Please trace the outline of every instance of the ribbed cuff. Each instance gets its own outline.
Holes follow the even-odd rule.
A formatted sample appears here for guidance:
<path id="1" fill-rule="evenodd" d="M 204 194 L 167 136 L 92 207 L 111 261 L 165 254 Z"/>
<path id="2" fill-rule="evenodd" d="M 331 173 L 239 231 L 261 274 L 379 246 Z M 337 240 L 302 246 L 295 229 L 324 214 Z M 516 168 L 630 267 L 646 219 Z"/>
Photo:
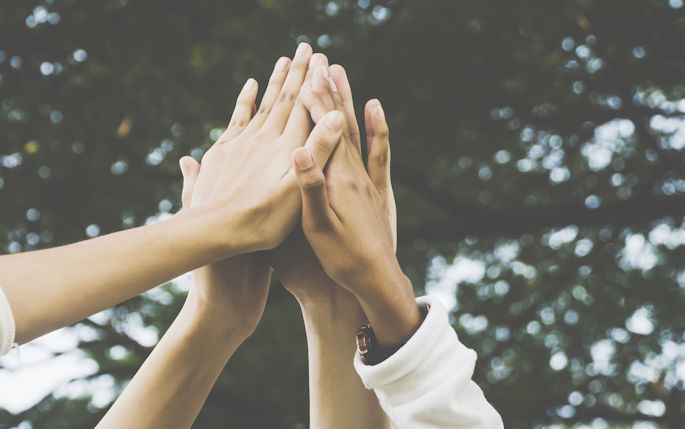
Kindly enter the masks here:
<path id="1" fill-rule="evenodd" d="M 10 351 L 14 343 L 15 335 L 15 323 L 9 302 L 1 288 L 0 289 L 0 355 L 3 355 Z"/>

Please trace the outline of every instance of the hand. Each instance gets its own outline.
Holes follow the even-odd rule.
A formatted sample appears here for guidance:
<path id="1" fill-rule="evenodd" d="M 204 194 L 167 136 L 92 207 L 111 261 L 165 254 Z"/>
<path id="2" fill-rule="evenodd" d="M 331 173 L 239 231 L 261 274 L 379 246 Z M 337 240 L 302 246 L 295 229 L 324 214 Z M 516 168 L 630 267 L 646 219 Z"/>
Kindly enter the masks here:
<path id="1" fill-rule="evenodd" d="M 296 227 L 283 243 L 269 254 L 271 262 L 285 288 L 293 294 L 304 308 L 316 306 L 325 301 L 355 312 L 359 307 L 355 297 L 340 288 L 324 271 L 300 228 Z M 389 163 L 382 161 L 389 158 L 389 149 L 387 127 L 384 120 L 373 121 L 373 110 L 381 105 L 377 100 L 371 100 L 366 107 L 366 124 L 368 140 L 368 148 L 377 148 L 373 153 L 369 152 L 369 162 L 379 166 L 376 170 L 372 169 L 378 176 L 378 180 L 374 184 L 383 197 L 386 219 L 391 228 L 394 243 L 396 243 L 396 213 L 394 197 L 390 183 Z M 343 68 L 339 66 L 333 66 L 330 70 L 330 78 L 338 89 L 345 118 L 343 129 L 342 143 L 360 149 L 359 129 L 354 111 L 351 89 Z M 325 55 L 318 53 L 311 57 L 305 85 L 310 85 L 313 72 L 322 66 L 328 67 L 328 60 Z M 311 115 L 318 120 L 325 114 L 322 109 L 328 107 L 315 105 L 316 112 Z"/>
<path id="2" fill-rule="evenodd" d="M 253 79 L 248 80 L 238 98 L 237 105 L 229 127 L 204 156 L 190 204 L 192 210 L 202 210 L 206 213 L 216 213 L 204 232 L 209 241 L 219 237 L 217 260 L 239 254 L 272 248 L 280 244 L 295 225 L 301 206 L 301 201 L 289 157 L 294 149 L 306 145 L 318 164 L 323 167 L 339 139 L 343 115 L 335 112 L 329 114 L 310 132 L 308 115 L 297 96 L 305 76 L 312 47 L 301 43 L 292 62 L 287 58 L 279 58 L 258 111 L 250 121 L 245 119 L 254 110 L 257 84 Z"/>
<path id="3" fill-rule="evenodd" d="M 298 149 L 292 154 L 303 202 L 302 221 L 303 231 L 328 276 L 355 295 L 373 326 L 380 345 L 399 343 L 412 335 L 419 323 L 419 315 L 410 282 L 402 272 L 395 256 L 395 235 L 388 221 L 388 212 L 394 217 L 394 202 L 390 183 L 388 130 L 382 108 L 376 99 L 367 103 L 365 111 L 369 149 L 368 173 L 365 169 L 359 152 L 353 138 L 349 138 L 338 146 L 327 167 L 326 176 L 316 165 L 309 151 L 305 148 Z M 321 65 L 312 75 L 311 85 L 303 88 L 301 98 L 315 121 L 321 116 L 316 113 L 334 108 L 348 112 L 345 102 L 351 107 L 351 94 L 346 78 L 335 80 L 329 75 L 344 76 L 344 69 L 338 65 L 330 68 Z"/>
<path id="4" fill-rule="evenodd" d="M 253 333 L 262 317 L 268 294 L 271 277 L 271 268 L 263 254 L 254 253 L 240 255 L 199 268 L 192 272 L 192 284 L 188 298 L 199 305 L 204 316 L 215 318 L 214 326 L 225 327 L 227 335 L 245 339 Z M 201 167 L 197 161 L 187 156 L 179 160 L 183 177 L 182 203 L 184 209 L 190 206 L 195 186 Z M 238 112 L 241 120 L 249 121 L 251 116 L 249 112 Z"/>

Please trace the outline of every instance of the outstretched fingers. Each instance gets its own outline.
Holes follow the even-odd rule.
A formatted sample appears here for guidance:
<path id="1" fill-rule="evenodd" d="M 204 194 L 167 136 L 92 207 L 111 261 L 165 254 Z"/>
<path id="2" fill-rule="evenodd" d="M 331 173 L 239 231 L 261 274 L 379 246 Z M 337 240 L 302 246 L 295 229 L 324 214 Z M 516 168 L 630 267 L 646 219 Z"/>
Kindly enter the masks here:
<path id="1" fill-rule="evenodd" d="M 245 130 L 246 133 L 252 134 L 258 130 L 264 123 L 270 114 L 286 79 L 292 61 L 286 57 L 281 57 L 276 63 L 268 84 L 267 88 L 262 98 L 259 108 Z"/>
<path id="2" fill-rule="evenodd" d="M 287 142 L 290 142 L 290 147 L 294 148 L 302 145 L 298 142 L 305 141 L 311 131 L 310 120 L 310 115 L 299 96 L 288 119 L 287 124 L 283 132 Z M 309 65 L 302 88 L 307 87 L 311 84 L 312 75 L 314 70 L 320 66 L 328 67 L 328 59 L 324 54 L 316 53 L 310 57 Z"/>
<path id="3" fill-rule="evenodd" d="M 298 47 L 289 69 L 287 77 L 280 91 L 275 104 L 264 125 L 280 133 L 284 130 L 297 99 L 301 87 L 305 79 L 312 50 L 311 46 L 306 43 L 301 43 Z"/>
<path id="4" fill-rule="evenodd" d="M 346 126 L 344 133 L 350 141 L 354 141 L 359 151 L 361 151 L 360 131 L 357 122 L 355 113 L 351 87 L 345 70 L 340 64 L 335 64 L 329 67 L 329 72 L 330 78 L 337 89 L 337 93 L 342 109 L 339 109 L 344 113 L 346 120 Z"/>
<path id="5" fill-rule="evenodd" d="M 300 99 L 309 112 L 314 123 L 318 123 L 321 118 L 328 112 L 338 107 L 334 95 L 328 71 L 328 67 L 321 65 L 316 68 L 312 73 L 311 81 L 303 86 L 300 95 Z"/>
<path id="6" fill-rule="evenodd" d="M 255 103 L 258 87 L 257 81 L 251 78 L 250 77 L 244 85 L 237 99 L 235 108 L 232 115 L 227 128 L 224 132 L 220 140 L 221 141 L 227 141 L 233 138 L 242 132 L 248 125 L 255 111 Z"/>

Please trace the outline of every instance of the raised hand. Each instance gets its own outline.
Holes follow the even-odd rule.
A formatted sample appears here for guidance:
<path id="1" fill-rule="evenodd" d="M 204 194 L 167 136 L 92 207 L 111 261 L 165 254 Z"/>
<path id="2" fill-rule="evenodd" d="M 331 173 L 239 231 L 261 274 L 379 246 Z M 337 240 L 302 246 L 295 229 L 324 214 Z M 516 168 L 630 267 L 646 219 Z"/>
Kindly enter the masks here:
<path id="1" fill-rule="evenodd" d="M 375 395 L 364 387 L 354 369 L 351 357 L 356 347 L 354 332 L 368 321 L 357 299 L 346 289 L 338 285 L 326 274 L 298 225 L 279 247 L 269 252 L 270 261 L 283 285 L 296 297 L 301 306 L 307 337 L 309 363 L 310 427 L 340 428 L 381 429 L 389 427 L 389 420 L 381 408 Z M 359 131 L 353 109 L 351 90 L 345 74 L 331 74 L 333 79 L 338 79 L 337 87 L 347 90 L 344 130 L 340 143 L 359 148 Z M 388 150 L 386 126 L 367 117 L 367 130 L 374 135 L 386 135 L 385 145 L 373 145 L 377 149 L 372 155 L 377 165 L 381 158 L 390 156 L 388 152 L 382 152 L 381 148 Z M 394 202 L 391 186 L 384 186 L 378 190 L 387 196 L 387 222 L 395 227 Z M 304 86 L 310 85 L 313 70 L 321 66 L 328 66 L 328 59 L 322 54 L 313 54 Z M 370 108 L 378 103 L 369 103 Z M 389 174 L 380 175 L 389 179 Z"/>
<path id="2" fill-rule="evenodd" d="M 290 157 L 293 150 L 305 144 L 319 166 L 323 167 L 339 139 L 343 116 L 338 112 L 331 112 L 310 132 L 308 113 L 297 97 L 306 75 L 311 49 L 308 44 L 300 44 L 292 61 L 283 57 L 277 62 L 258 110 L 251 120 L 244 119 L 253 111 L 257 84 L 252 78 L 246 83 L 239 97 L 236 111 L 227 130 L 205 154 L 190 203 L 191 211 L 201 209 L 214 214 L 209 224 L 208 236 L 217 240 L 217 260 L 237 254 L 272 248 L 280 244 L 295 225 L 301 205 Z"/>
<path id="3" fill-rule="evenodd" d="M 247 338 L 254 332 L 262 316 L 267 299 L 271 276 L 271 268 L 262 253 L 252 253 L 240 255 L 199 268 L 192 272 L 192 284 L 189 294 L 189 299 L 193 300 L 207 315 L 214 318 L 216 325 L 225 327 L 227 335 L 235 335 L 242 338 Z M 182 204 L 184 208 L 189 207 L 201 165 L 191 157 L 183 157 L 180 162 L 183 178 Z M 237 112 L 239 117 L 235 121 L 250 121 L 250 111 Z"/>
<path id="4" fill-rule="evenodd" d="M 303 304 L 303 301 L 314 301 L 329 300 L 332 295 L 337 296 L 336 301 L 340 305 L 350 300 L 350 307 L 358 308 L 358 304 L 353 296 L 343 291 L 324 271 L 300 228 L 296 227 L 283 243 L 269 254 L 271 263 L 285 287 Z M 374 175 L 373 182 L 383 199 L 387 222 L 390 226 L 393 237 L 393 243 L 396 243 L 396 211 L 394 197 L 390 182 L 388 129 L 378 100 L 371 100 L 367 104 L 365 111 L 365 119 L 369 156 L 369 173 Z M 338 88 L 340 100 L 338 106 L 332 102 L 324 106 L 316 103 L 311 105 L 316 113 L 312 113 L 313 119 L 318 120 L 324 115 L 326 110 L 340 108 L 345 117 L 341 142 L 359 151 L 360 145 L 359 129 L 354 111 L 351 88 L 343 68 L 335 64 L 330 69 L 330 84 Z M 319 53 L 312 55 L 302 96 L 307 97 L 306 88 L 311 85 L 313 71 L 323 67 L 328 68 L 328 60 L 325 55 Z M 381 115 L 376 117 L 376 109 L 380 109 Z"/>
<path id="5" fill-rule="evenodd" d="M 311 152 L 306 148 L 297 149 L 292 155 L 303 200 L 302 227 L 305 235 L 328 276 L 355 295 L 374 327 L 379 344 L 384 345 L 399 343 L 411 336 L 419 324 L 419 315 L 410 282 L 403 273 L 395 256 L 396 235 L 388 219 L 388 214 L 394 218 L 395 212 L 390 182 L 388 132 L 382 108 L 376 99 L 366 105 L 365 113 L 369 146 L 369 160 L 366 170 L 354 139 L 346 129 L 342 143 L 338 146 L 326 169 L 326 175 L 314 162 Z M 315 121 L 321 118 L 321 112 L 336 108 L 350 116 L 351 96 L 346 79 L 332 79 L 331 74 L 337 77 L 344 76 L 344 70 L 339 66 L 330 67 L 320 66 L 313 72 L 311 84 L 303 87 L 301 98 Z"/>

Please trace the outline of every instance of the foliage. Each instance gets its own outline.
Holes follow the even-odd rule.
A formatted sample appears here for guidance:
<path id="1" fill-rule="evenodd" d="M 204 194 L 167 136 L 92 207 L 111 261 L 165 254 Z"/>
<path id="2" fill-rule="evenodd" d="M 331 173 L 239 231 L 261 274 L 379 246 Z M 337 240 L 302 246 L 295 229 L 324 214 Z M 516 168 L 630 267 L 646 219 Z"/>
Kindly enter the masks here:
<path id="1" fill-rule="evenodd" d="M 306 40 L 348 69 L 359 110 L 367 98 L 381 98 L 390 123 L 395 187 L 400 217 L 400 257 L 419 294 L 427 287 L 453 291 L 457 281 L 449 272 L 453 261 L 475 261 L 482 275 L 458 283 L 453 321 L 462 341 L 479 352 L 477 379 L 510 428 L 602 421 L 621 426 L 642 420 L 673 429 L 685 420 L 683 371 L 685 320 L 683 215 L 685 211 L 685 84 L 685 11 L 680 0 L 380 1 L 376 0 L 338 1 L 263 0 L 252 2 L 129 0 L 4 1 L 0 7 L 0 225 L 3 249 L 14 252 L 57 245 L 142 224 L 154 215 L 179 210 L 180 175 L 176 161 L 188 152 L 199 158 L 226 122 L 240 85 L 252 75 L 263 85 L 278 55 L 291 55 L 297 41 Z M 229 363 L 198 420 L 196 427 L 291 428 L 307 424 L 306 346 L 297 303 L 275 284 L 260 328 Z M 81 347 L 100 367 L 91 380 L 107 377 L 120 389 L 151 350 L 131 337 L 126 323 L 137 322 L 162 334 L 184 299 L 182 288 L 167 285 L 73 328 L 81 335 Z M 16 417 L 0 409 L 0 428 L 26 420 L 41 428 L 92 427 L 104 411 L 87 398 L 50 397 Z M 125 347 L 126 354 L 111 354 L 115 346 Z"/>

